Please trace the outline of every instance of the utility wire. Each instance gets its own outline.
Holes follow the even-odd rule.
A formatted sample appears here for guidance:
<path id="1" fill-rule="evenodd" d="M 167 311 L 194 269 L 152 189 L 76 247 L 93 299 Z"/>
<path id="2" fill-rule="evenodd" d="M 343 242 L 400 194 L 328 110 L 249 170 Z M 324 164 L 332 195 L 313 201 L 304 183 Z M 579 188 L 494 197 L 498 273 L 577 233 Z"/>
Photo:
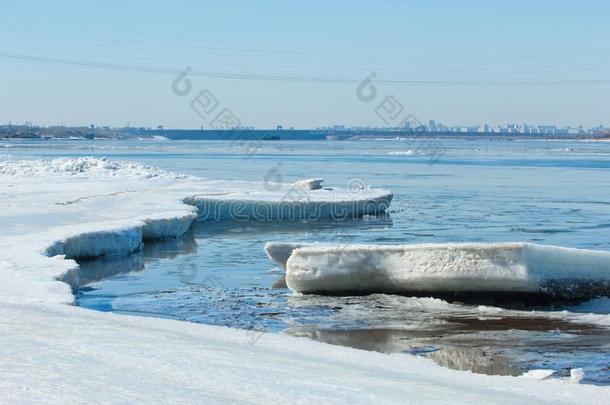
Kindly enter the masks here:
<path id="1" fill-rule="evenodd" d="M 386 84 L 410 86 L 425 86 L 429 85 L 442 86 L 464 85 L 469 86 L 543 86 L 566 85 L 585 85 L 606 84 L 610 83 L 610 78 L 597 78 L 593 79 L 568 79 L 546 80 L 411 80 L 389 79 L 375 79 L 375 84 Z M 180 70 L 171 68 L 118 64 L 72 59 L 46 57 L 4 52 L 0 52 L 0 58 L 50 64 L 78 66 L 88 68 L 97 68 L 118 71 L 124 71 L 148 73 L 169 74 L 176 75 Z M 284 75 L 250 74 L 219 72 L 209 72 L 192 70 L 189 75 L 197 77 L 220 79 L 252 80 L 265 81 L 331 83 L 344 84 L 360 84 L 362 79 L 294 76 Z"/>

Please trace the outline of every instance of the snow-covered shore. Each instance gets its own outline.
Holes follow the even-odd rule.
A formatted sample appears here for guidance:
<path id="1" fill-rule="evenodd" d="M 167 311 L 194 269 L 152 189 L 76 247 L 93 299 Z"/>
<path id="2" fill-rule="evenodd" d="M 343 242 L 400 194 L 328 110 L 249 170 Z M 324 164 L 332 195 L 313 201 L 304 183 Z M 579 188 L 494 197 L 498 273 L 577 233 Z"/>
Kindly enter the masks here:
<path id="1" fill-rule="evenodd" d="M 271 184 L 236 181 L 206 180 L 185 176 L 130 162 L 115 162 L 90 158 L 0 162 L 0 208 L 0 224 L 4 226 L 0 242 L 0 259 L 3 269 L 0 273 L 0 296 L 17 300 L 29 299 L 50 302 L 74 302 L 68 285 L 78 272 L 78 265 L 71 259 L 132 252 L 139 249 L 145 239 L 179 236 L 187 231 L 194 220 L 224 220 L 232 217 L 234 221 L 288 219 L 314 219 L 365 214 L 383 211 L 390 205 L 392 193 L 378 189 L 360 190 L 356 193 L 340 189 L 306 190 L 286 184 Z"/>
<path id="2" fill-rule="evenodd" d="M 15 403 L 115 402 L 178 403 L 207 402 L 266 402 L 275 401 L 339 403 L 442 402 L 550 403 L 607 402 L 610 397 L 608 388 L 506 377 L 492 377 L 444 369 L 425 359 L 404 355 L 386 355 L 332 346 L 287 336 L 263 334 L 154 318 L 142 318 L 89 311 L 68 304 L 74 301 L 69 283 L 74 283 L 79 270 L 74 258 L 137 250 L 145 239 L 178 235 L 186 231 L 197 215 L 222 219 L 229 213 L 239 220 L 249 216 L 260 220 L 294 214 L 296 208 L 310 216 L 381 211 L 388 206 L 392 193 L 368 188 L 354 195 L 346 191 L 325 189 L 296 191 L 289 185 L 268 187 L 253 183 L 203 180 L 162 171 L 135 163 L 120 163 L 94 159 L 62 159 L 54 161 L 0 162 L 0 223 L 3 227 L 0 250 L 0 402 Z"/>
<path id="3" fill-rule="evenodd" d="M 4 403 L 269 403 L 276 401 L 295 403 L 447 403 L 605 403 L 610 395 L 605 388 L 554 381 L 541 381 L 510 377 L 495 377 L 444 369 L 425 359 L 406 355 L 388 355 L 328 345 L 302 338 L 265 334 L 253 342 L 245 331 L 176 321 L 101 313 L 64 305 L 3 304 L 0 313 L 3 343 L 0 347 L 0 392 Z"/>

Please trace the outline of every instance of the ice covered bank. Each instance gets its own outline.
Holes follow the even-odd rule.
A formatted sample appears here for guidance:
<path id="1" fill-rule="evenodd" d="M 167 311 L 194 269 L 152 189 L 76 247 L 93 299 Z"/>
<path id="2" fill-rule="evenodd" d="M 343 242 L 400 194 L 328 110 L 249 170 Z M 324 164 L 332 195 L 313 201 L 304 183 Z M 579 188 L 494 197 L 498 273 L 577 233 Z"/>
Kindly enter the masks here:
<path id="1" fill-rule="evenodd" d="M 253 207 L 258 200 L 277 206 L 293 187 L 285 186 L 268 190 L 261 184 L 194 179 L 136 164 L 111 162 L 94 159 L 64 159 L 51 162 L 0 162 L 0 291 L 0 403 L 126 403 L 205 403 L 289 401 L 293 402 L 350 403 L 442 402 L 449 398 L 454 402 L 554 403 L 607 402 L 610 390 L 596 387 L 478 375 L 443 369 L 424 359 L 352 350 L 279 335 L 253 335 L 249 332 L 161 319 L 132 317 L 91 311 L 63 304 L 73 302 L 70 287 L 57 279 L 73 282 L 78 275 L 78 266 L 71 258 L 132 251 L 139 248 L 145 238 L 174 236 L 184 232 L 201 211 L 183 201 L 248 201 L 240 206 Z M 319 201 L 349 201 L 349 193 L 318 188 Z M 389 193 L 379 190 L 365 190 L 353 199 L 367 199 L 387 205 Z"/>
<path id="2" fill-rule="evenodd" d="M 275 244 L 266 245 L 266 251 L 270 258 L 286 268 L 286 281 L 289 288 L 300 293 L 373 293 L 378 292 L 395 293 L 432 292 L 440 293 L 497 292 L 541 293 L 568 298 L 592 297 L 600 295 L 610 296 L 610 252 L 566 248 L 525 243 L 384 245 L 335 245 L 305 246 L 287 243 Z"/>
<path id="3" fill-rule="evenodd" d="M 300 185 L 235 181 L 207 180 L 177 174 L 131 162 L 119 162 L 87 158 L 46 161 L 0 161 L 0 224 L 3 232 L 0 241 L 0 259 L 3 269 L 0 273 L 0 296 L 59 302 L 72 302 L 73 298 L 66 283 L 75 285 L 79 276 L 77 263 L 69 259 L 128 253 L 139 249 L 145 239 L 179 236 L 187 231 L 194 220 L 259 220 L 285 219 L 292 220 L 330 218 L 339 219 L 384 211 L 389 205 L 393 196 L 389 191 L 369 188 L 353 193 L 346 189 L 304 188 Z"/>

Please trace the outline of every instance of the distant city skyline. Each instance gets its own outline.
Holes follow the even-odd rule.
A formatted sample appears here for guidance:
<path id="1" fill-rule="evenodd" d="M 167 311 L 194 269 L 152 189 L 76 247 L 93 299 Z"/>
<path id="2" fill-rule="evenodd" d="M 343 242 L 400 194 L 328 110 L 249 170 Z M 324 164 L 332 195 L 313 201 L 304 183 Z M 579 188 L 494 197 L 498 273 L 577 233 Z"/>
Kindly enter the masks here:
<path id="1" fill-rule="evenodd" d="M 332 131 L 364 131 L 368 130 L 372 131 L 394 129 L 406 129 L 423 132 L 474 133 L 480 133 L 555 134 L 592 134 L 610 131 L 610 125 L 601 124 L 594 126 L 571 125 L 563 126 L 550 124 L 518 123 L 495 124 L 483 123 L 464 125 L 447 124 L 434 120 L 429 120 L 424 123 L 413 117 L 413 120 L 405 122 L 397 126 L 349 126 L 342 124 L 336 124 L 307 128 L 286 127 L 280 124 L 273 127 L 258 127 L 245 125 L 223 128 L 206 128 L 202 126 L 197 129 L 204 130 L 222 129 L 227 130 L 309 130 Z M 91 124 L 80 127 L 85 128 L 110 130 L 141 129 L 162 131 L 167 130 L 194 129 L 192 128 L 166 127 L 161 124 L 150 126 L 120 126 L 116 127 L 102 124 Z M 10 121 L 6 124 L 0 123 L 0 128 L 9 126 L 39 128 L 70 127 L 78 127 L 80 126 L 60 125 L 41 125 L 28 121 L 20 123 Z"/>
<path id="2" fill-rule="evenodd" d="M 559 126 L 610 126 L 610 27 L 607 23 L 610 3 L 604 1 L 572 2 L 567 0 L 490 3 L 482 0 L 452 1 L 349 1 L 296 3 L 273 0 L 262 2 L 230 0 L 225 2 L 185 1 L 174 3 L 137 0 L 128 2 L 110 1 L 51 2 L 6 0 L 0 16 L 0 75 L 4 78 L 0 103 L 0 123 L 31 121 L 43 125 L 100 125 L 181 128 L 210 128 L 217 113 L 228 110 L 228 122 L 259 128 L 313 128 L 337 124 L 348 126 L 392 126 L 379 117 L 377 108 L 386 97 L 394 97 L 407 114 L 460 125 L 536 122 Z M 196 97 L 207 89 L 216 101 L 219 109 L 204 117 L 192 109 Z M 173 80 L 184 70 L 193 90 L 186 96 L 172 91 Z M 368 78 L 378 97 L 369 103 L 358 96 L 359 86 Z"/>

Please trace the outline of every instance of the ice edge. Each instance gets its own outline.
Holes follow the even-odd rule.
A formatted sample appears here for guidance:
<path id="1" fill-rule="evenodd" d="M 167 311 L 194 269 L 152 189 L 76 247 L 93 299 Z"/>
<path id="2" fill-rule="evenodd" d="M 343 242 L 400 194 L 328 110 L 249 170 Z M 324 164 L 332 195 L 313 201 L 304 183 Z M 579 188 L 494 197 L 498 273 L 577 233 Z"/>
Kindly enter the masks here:
<path id="1" fill-rule="evenodd" d="M 168 215 L 161 213 L 119 223 L 96 223 L 97 230 L 86 230 L 70 234 L 52 242 L 41 253 L 48 258 L 65 259 L 69 265 L 61 273 L 56 276 L 55 280 L 68 284 L 73 291 L 78 288 L 81 269 L 75 260 L 110 255 L 129 254 L 141 249 L 145 241 L 166 238 L 177 238 L 187 233 L 195 220 L 225 220 L 233 218 L 260 220 L 262 214 L 265 220 L 293 219 L 296 211 L 300 215 L 310 215 L 314 213 L 320 218 L 332 217 L 334 212 L 341 212 L 346 215 L 354 215 L 358 216 L 383 212 L 390 206 L 393 195 L 390 191 L 376 197 L 337 201 L 273 201 L 247 200 L 240 206 L 242 211 L 221 211 L 217 209 L 224 204 L 229 205 L 229 200 L 224 200 L 218 196 L 211 198 L 194 195 L 183 198 L 180 202 L 190 208 L 190 213 L 176 212 Z M 74 295 L 71 300 L 66 303 L 74 303 Z M 321 211 L 320 206 L 327 206 Z M 216 208 L 215 216 L 211 215 Z"/>

